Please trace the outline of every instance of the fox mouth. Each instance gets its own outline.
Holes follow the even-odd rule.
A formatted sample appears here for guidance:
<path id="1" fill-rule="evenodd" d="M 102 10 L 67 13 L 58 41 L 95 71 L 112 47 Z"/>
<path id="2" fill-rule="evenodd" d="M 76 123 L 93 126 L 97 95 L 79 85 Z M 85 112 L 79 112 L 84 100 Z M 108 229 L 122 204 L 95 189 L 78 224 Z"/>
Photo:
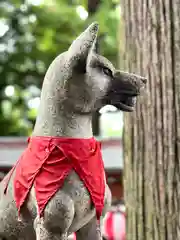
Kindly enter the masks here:
<path id="1" fill-rule="evenodd" d="M 106 95 L 107 102 L 109 102 L 108 104 L 114 105 L 117 109 L 122 110 L 120 111 L 130 112 L 134 111 L 136 105 L 137 99 L 137 98 L 145 87 L 146 83 L 145 79 L 137 76 L 133 74 L 130 74 L 129 76 L 125 73 L 124 75 L 119 72 L 114 81 L 112 81 L 111 85 L 110 85 Z"/>
<path id="2" fill-rule="evenodd" d="M 121 93 L 117 94 L 114 94 L 113 98 L 111 98 L 110 103 L 111 104 L 118 108 L 119 109 L 126 112 L 130 112 L 134 111 L 134 109 L 136 105 L 138 93 Z"/>
<path id="3" fill-rule="evenodd" d="M 117 103 L 117 107 L 124 111 L 131 112 L 133 111 L 136 105 L 137 99 L 137 95 L 121 94 L 123 95 L 119 96 L 119 102 Z"/>
<path id="4" fill-rule="evenodd" d="M 137 98 L 140 94 L 140 93 L 139 89 L 130 89 L 122 90 L 122 87 L 119 91 L 118 88 L 119 87 L 114 88 L 109 91 L 105 97 L 105 99 L 104 99 L 106 104 L 109 104 L 114 106 L 118 109 L 122 111 L 129 112 L 135 111 L 134 110 L 136 105 L 137 99 Z"/>

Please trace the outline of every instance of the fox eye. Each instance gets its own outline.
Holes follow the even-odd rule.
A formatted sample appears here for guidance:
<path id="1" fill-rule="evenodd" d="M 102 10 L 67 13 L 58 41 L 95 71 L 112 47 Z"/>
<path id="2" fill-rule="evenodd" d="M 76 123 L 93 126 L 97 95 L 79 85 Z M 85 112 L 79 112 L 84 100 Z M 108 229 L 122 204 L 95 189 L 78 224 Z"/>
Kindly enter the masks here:
<path id="1" fill-rule="evenodd" d="M 112 72 L 109 68 L 105 67 L 103 67 L 102 70 L 104 74 L 110 77 L 112 77 Z"/>

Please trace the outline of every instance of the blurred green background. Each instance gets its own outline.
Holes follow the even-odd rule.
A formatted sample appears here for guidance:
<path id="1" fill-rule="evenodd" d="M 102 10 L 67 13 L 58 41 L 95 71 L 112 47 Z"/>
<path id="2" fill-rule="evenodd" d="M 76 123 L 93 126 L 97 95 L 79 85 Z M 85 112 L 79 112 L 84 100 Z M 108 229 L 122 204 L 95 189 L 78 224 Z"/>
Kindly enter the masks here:
<path id="1" fill-rule="evenodd" d="M 9 1 L 0 1 L 0 136 L 25 136 L 31 134 L 38 109 L 40 92 L 44 74 L 54 57 L 67 49 L 76 36 L 81 32 L 94 20 L 98 21 L 100 25 L 100 52 L 117 66 L 119 38 L 118 32 L 120 19 L 120 9 L 119 0 L 109 1 L 111 0 L 96 1 L 74 0 L 29 0 L 25 1 L 15 0 Z M 114 114 L 104 118 L 104 130 L 102 129 L 104 136 L 117 135 L 121 135 L 122 129 L 121 123 L 116 129 L 111 127 L 116 124 L 111 122 L 110 117 L 114 118 Z M 117 121 L 121 121 L 122 116 L 118 116 Z"/>

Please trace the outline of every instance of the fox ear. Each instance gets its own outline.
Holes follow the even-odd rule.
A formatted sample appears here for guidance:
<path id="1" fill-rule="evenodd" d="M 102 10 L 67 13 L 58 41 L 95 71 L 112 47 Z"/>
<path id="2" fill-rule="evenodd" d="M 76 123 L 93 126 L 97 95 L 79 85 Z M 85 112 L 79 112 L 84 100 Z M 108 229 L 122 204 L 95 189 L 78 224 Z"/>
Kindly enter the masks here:
<path id="1" fill-rule="evenodd" d="M 79 35 L 77 39 L 75 39 L 69 48 L 67 54 L 68 52 L 68 58 L 72 65 L 73 66 L 77 65 L 78 62 L 81 61 L 81 60 L 86 62 L 86 60 L 88 56 L 90 50 L 95 47 L 98 31 L 98 29 L 99 27 L 97 22 L 94 22 L 82 33 Z"/>

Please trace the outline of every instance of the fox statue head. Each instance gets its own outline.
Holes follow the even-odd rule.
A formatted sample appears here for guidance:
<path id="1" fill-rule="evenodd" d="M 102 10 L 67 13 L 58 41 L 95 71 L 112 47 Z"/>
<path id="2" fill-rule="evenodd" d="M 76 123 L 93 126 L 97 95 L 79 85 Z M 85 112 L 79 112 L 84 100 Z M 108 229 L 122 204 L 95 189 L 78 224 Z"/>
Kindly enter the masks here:
<path id="1" fill-rule="evenodd" d="M 120 110 L 129 112 L 133 111 L 136 103 L 136 99 L 145 85 L 147 80 L 143 77 L 125 72 L 123 72 L 115 68 L 109 60 L 97 53 L 95 48 L 98 31 L 98 24 L 95 22 L 90 25 L 77 39 L 75 39 L 67 51 L 56 57 L 49 67 L 45 76 L 42 89 L 40 106 L 35 126 L 34 133 L 36 135 L 73 135 L 66 130 L 71 126 L 70 128 L 77 128 L 77 124 L 81 125 L 80 128 L 86 127 L 82 121 L 87 121 L 84 119 L 91 119 L 92 113 L 103 106 L 109 104 L 116 106 Z M 74 123 L 67 127 L 67 123 Z"/>

